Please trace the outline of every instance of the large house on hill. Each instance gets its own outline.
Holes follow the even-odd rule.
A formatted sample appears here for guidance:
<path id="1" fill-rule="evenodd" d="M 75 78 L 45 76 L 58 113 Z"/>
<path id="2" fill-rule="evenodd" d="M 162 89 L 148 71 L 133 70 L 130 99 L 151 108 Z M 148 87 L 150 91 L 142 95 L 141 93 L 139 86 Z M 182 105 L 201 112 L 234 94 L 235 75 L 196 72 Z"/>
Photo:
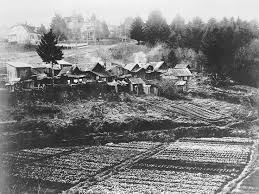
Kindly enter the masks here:
<path id="1" fill-rule="evenodd" d="M 24 44 L 28 44 L 28 43 L 33 45 L 37 45 L 40 41 L 40 37 L 41 37 L 39 33 L 37 33 L 37 31 L 36 27 L 30 26 L 26 24 L 20 24 L 18 25 L 12 26 L 9 33 L 8 34 L 8 42 L 11 43 Z"/>

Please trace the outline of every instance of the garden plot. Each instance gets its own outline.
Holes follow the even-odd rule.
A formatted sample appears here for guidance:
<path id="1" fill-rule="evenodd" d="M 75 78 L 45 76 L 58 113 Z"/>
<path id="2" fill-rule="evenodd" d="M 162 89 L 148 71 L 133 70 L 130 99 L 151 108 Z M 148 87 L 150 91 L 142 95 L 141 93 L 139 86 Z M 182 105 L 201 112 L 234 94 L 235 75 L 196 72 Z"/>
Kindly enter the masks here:
<path id="1" fill-rule="evenodd" d="M 210 110 L 200 106 L 198 106 L 194 103 L 189 102 L 185 101 L 172 101 L 164 98 L 158 97 L 152 97 L 154 98 L 146 97 L 141 97 L 145 99 L 138 98 L 140 99 L 138 100 L 144 101 L 149 104 L 168 111 L 179 114 L 182 116 L 195 119 L 204 121 L 209 122 L 215 122 L 224 121 L 229 118 L 228 116 L 214 110 Z"/>
<path id="2" fill-rule="evenodd" d="M 73 151 L 71 150 L 76 148 L 75 147 L 73 148 L 69 147 L 63 148 L 51 148 L 47 147 L 45 148 L 25 149 L 21 151 L 6 152 L 1 154 L 0 155 L 0 167 L 4 167 L 16 165 L 20 165 L 24 163 L 27 163 L 42 159 L 48 157 L 55 156 L 53 155 L 61 154 L 66 152 Z"/>
<path id="3" fill-rule="evenodd" d="M 85 193 L 132 193 L 136 192 L 141 193 L 145 193 L 149 192 L 156 193 L 217 193 L 230 181 L 237 178 L 249 161 L 253 142 L 247 139 L 241 138 L 203 138 L 199 139 L 192 138 L 188 139 L 186 138 L 170 144 L 164 149 L 150 157 L 139 161 L 124 171 L 113 175 L 109 178 L 94 185 L 87 189 L 79 188 L 80 192 Z"/>
<path id="4" fill-rule="evenodd" d="M 95 146 L 76 150 L 70 153 L 63 154 L 35 161 L 35 162 L 26 163 L 29 159 L 24 162 L 23 164 L 21 163 L 12 168 L 9 175 L 20 179 L 39 180 L 48 182 L 73 185 L 82 181 L 90 178 L 96 174 L 106 170 L 114 166 L 119 164 L 124 161 L 142 153 L 146 151 L 154 148 L 161 144 L 157 143 L 141 142 L 130 142 L 132 143 L 110 144 L 103 146 Z"/>

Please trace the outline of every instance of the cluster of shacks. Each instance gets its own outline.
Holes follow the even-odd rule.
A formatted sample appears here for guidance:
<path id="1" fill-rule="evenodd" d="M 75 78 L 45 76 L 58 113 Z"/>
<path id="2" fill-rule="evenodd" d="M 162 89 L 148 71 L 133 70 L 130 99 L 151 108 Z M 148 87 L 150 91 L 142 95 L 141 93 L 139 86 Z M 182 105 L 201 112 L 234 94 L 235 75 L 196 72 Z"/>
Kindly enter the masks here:
<path id="1" fill-rule="evenodd" d="M 192 75 L 189 69 L 189 66 L 184 64 L 177 64 L 173 69 L 168 69 L 166 64 L 162 61 L 145 63 L 136 63 L 122 64 L 117 62 L 113 62 L 108 64 L 104 64 L 100 62 L 84 64 L 72 64 L 60 59 L 56 64 L 28 64 L 20 62 L 7 62 L 7 72 L 8 82 L 6 85 L 10 91 L 14 91 L 17 85 L 17 83 L 22 84 L 23 89 L 41 89 L 45 87 L 51 86 L 53 77 L 55 84 L 65 85 L 69 85 L 71 86 L 81 84 L 86 84 L 92 82 L 104 82 L 116 92 L 130 92 L 138 94 L 144 93 L 147 94 L 153 94 L 158 95 L 158 86 L 161 79 L 170 79 L 175 81 L 175 86 L 181 90 L 185 90 Z M 54 77 L 52 74 L 52 67 L 54 71 Z"/>

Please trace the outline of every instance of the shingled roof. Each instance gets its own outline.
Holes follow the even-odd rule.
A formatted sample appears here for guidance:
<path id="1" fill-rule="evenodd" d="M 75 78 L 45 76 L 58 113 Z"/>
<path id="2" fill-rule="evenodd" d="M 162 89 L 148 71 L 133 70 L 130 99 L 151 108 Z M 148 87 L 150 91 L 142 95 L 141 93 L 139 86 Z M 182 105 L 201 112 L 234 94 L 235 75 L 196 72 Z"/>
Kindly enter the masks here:
<path id="1" fill-rule="evenodd" d="M 178 64 L 173 68 L 176 69 L 182 69 L 189 68 L 191 67 L 187 64 Z"/>

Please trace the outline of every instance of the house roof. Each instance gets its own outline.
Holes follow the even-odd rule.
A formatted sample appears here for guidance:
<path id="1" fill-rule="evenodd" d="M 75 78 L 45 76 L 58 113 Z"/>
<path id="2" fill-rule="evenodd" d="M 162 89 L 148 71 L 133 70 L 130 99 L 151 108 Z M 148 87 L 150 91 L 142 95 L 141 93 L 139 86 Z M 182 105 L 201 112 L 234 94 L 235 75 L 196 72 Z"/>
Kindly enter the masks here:
<path id="1" fill-rule="evenodd" d="M 80 71 L 84 71 L 83 72 L 87 71 L 91 71 L 100 63 L 89 63 L 87 64 L 78 64 L 76 65 Z"/>
<path id="2" fill-rule="evenodd" d="M 31 65 L 33 69 L 42 68 L 48 68 L 48 65 L 44 63 L 33 63 L 35 64 L 31 64 Z"/>
<path id="3" fill-rule="evenodd" d="M 186 83 L 186 81 L 178 81 L 174 84 L 177 86 L 184 86 Z"/>
<path id="4" fill-rule="evenodd" d="M 141 67 L 133 71 L 130 72 L 136 73 L 142 70 L 145 71 L 145 69 L 144 69 Z"/>
<path id="5" fill-rule="evenodd" d="M 162 78 L 165 79 L 177 80 L 178 78 L 176 76 L 172 75 L 162 75 Z"/>
<path id="6" fill-rule="evenodd" d="M 74 79 L 84 78 L 87 76 L 85 75 L 78 75 L 70 74 L 65 75 L 70 78 L 76 78 Z"/>
<path id="7" fill-rule="evenodd" d="M 135 63 L 128 63 L 130 64 L 126 64 L 126 66 L 124 68 L 130 71 L 132 71 L 135 67 L 135 66 L 139 65 Z"/>
<path id="8" fill-rule="evenodd" d="M 8 65 L 18 68 L 22 68 L 29 67 L 31 68 L 32 66 L 33 65 L 21 62 L 7 62 Z"/>
<path id="9" fill-rule="evenodd" d="M 159 86 L 160 82 L 161 81 L 155 80 L 145 80 L 146 84 L 154 86 Z"/>
<path id="10" fill-rule="evenodd" d="M 158 71 L 164 63 L 164 61 L 160 61 L 158 62 L 151 62 L 152 66 L 153 64 L 154 70 L 154 71 Z"/>
<path id="11" fill-rule="evenodd" d="M 37 32 L 37 28 L 33 26 L 31 26 L 27 24 L 18 24 L 11 27 L 19 26 L 21 26 L 29 33 L 33 33 L 41 35 Z"/>
<path id="12" fill-rule="evenodd" d="M 90 71 L 93 73 L 97 75 L 97 76 L 104 77 L 110 77 L 111 76 L 108 72 L 104 71 L 102 72 Z"/>
<path id="13" fill-rule="evenodd" d="M 173 68 L 177 69 L 180 69 L 189 68 L 189 65 L 187 64 L 178 64 Z"/>
<path id="14" fill-rule="evenodd" d="M 192 76 L 192 74 L 188 68 L 181 69 L 177 69 L 173 68 L 174 69 L 169 69 L 171 70 L 164 75 L 172 75 L 177 77 L 188 76 L 186 77 L 191 76 Z"/>
<path id="15" fill-rule="evenodd" d="M 140 65 L 140 67 L 142 67 L 144 69 L 148 69 L 148 68 L 150 65 L 153 69 L 153 65 L 150 63 L 145 63 L 147 64 L 142 63 L 138 65 Z"/>
<path id="16" fill-rule="evenodd" d="M 133 84 L 145 84 L 145 82 L 140 78 L 129 78 L 129 81 Z"/>
<path id="17" fill-rule="evenodd" d="M 71 73 L 72 68 L 70 67 L 63 67 L 63 69 L 61 69 L 61 70 L 57 76 L 61 76 L 65 74 Z"/>
<path id="18" fill-rule="evenodd" d="M 64 65 L 68 65 L 72 66 L 72 64 L 62 59 L 63 60 L 57 60 L 57 62 L 60 66 L 61 64 Z"/>

